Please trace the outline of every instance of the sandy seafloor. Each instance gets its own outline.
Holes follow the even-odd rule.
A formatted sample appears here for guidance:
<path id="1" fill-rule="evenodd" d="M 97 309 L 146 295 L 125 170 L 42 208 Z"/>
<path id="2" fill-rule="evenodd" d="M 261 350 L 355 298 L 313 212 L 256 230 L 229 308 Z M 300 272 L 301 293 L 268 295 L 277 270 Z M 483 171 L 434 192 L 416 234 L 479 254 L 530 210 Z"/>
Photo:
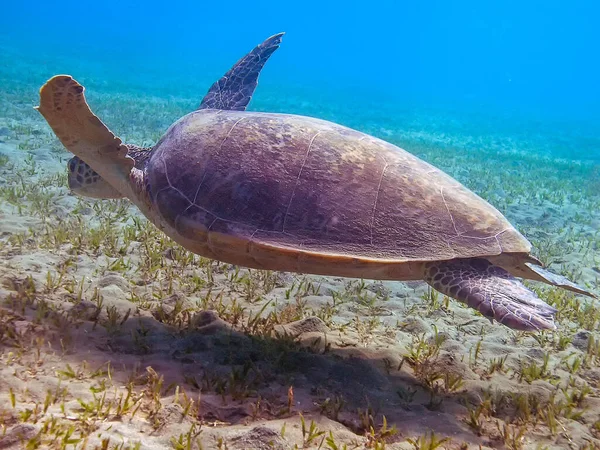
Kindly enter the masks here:
<path id="1" fill-rule="evenodd" d="M 72 196 L 66 186 L 65 161 L 70 157 L 35 110 L 38 88 L 52 73 L 34 60 L 0 68 L 0 448 L 343 449 L 367 448 L 408 449 L 460 448 L 559 449 L 600 448 L 600 310 L 597 302 L 530 282 L 546 301 L 558 308 L 558 331 L 533 334 L 515 332 L 491 322 L 455 301 L 431 293 L 423 282 L 380 282 L 244 270 L 189 254 L 154 229 L 127 201 L 90 201 Z M 284 95 L 262 84 L 251 109 L 295 112 L 334 120 L 391 141 L 442 168 L 500 209 L 533 243 L 536 255 L 553 269 L 600 293 L 600 172 L 589 152 L 600 147 L 599 135 L 551 122 L 522 121 L 508 125 L 502 116 L 456 113 L 406 106 L 393 114 L 394 105 L 339 103 L 292 92 Z M 145 145 L 153 143 L 175 119 L 195 108 L 211 80 L 199 83 L 197 96 L 154 95 L 88 76 L 83 79 L 92 108 L 124 141 Z M 14 56 L 2 49 L 4 62 Z"/>

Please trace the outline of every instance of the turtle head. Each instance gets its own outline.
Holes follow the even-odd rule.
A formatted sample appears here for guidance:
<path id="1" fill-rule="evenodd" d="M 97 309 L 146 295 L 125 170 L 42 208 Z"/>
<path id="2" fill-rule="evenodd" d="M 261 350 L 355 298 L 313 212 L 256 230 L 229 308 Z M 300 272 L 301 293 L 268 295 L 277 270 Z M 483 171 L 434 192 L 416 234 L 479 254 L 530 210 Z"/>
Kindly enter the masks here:
<path id="1" fill-rule="evenodd" d="M 123 198 L 122 194 L 106 181 L 86 163 L 76 155 L 67 162 L 68 176 L 68 184 L 69 188 L 74 194 L 85 197 L 104 199 L 108 199 Z"/>

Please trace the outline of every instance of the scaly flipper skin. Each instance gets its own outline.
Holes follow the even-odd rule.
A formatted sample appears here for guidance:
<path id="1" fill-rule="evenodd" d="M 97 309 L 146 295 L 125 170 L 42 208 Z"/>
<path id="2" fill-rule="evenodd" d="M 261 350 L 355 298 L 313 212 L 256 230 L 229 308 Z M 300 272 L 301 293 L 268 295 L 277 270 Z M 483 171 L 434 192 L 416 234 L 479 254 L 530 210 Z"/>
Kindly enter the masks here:
<path id="1" fill-rule="evenodd" d="M 57 136 L 68 150 L 92 165 L 103 168 L 101 176 L 120 192 L 124 194 L 129 190 L 129 175 L 134 165 L 134 160 L 127 155 L 129 149 L 106 126 L 90 109 L 83 94 L 84 88 L 70 76 L 58 75 L 50 79 L 40 90 L 40 104 L 37 109 L 45 118 Z"/>
<path id="2" fill-rule="evenodd" d="M 492 264 L 484 258 L 467 259 L 427 263 L 425 279 L 433 288 L 474 308 L 487 318 L 494 319 L 511 328 L 524 331 L 538 331 L 546 329 L 556 329 L 554 322 L 555 309 L 545 303 L 505 270 Z"/>
<path id="3" fill-rule="evenodd" d="M 282 37 L 285 33 L 280 33 L 268 38 L 241 59 L 220 79 L 213 84 L 202 101 L 199 109 L 211 109 L 244 111 L 249 103 L 258 83 L 258 78 L 263 67 L 269 58 L 279 46 Z"/>

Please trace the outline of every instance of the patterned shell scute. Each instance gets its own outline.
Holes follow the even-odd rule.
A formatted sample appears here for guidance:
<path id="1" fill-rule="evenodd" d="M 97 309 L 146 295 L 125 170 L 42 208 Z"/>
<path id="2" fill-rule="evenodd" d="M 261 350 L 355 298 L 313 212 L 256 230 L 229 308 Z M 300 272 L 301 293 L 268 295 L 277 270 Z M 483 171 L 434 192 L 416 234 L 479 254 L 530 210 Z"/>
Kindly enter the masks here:
<path id="1" fill-rule="evenodd" d="M 308 251 L 389 260 L 432 260 L 491 255 L 507 252 L 529 252 L 529 244 L 496 209 L 444 173 L 409 153 L 384 141 L 327 121 L 292 115 L 228 111 L 196 111 L 175 123 L 155 148 L 147 167 L 147 181 L 152 200 L 162 216 L 184 236 L 200 241 L 206 240 L 208 231 L 233 235 L 246 241 Z"/>

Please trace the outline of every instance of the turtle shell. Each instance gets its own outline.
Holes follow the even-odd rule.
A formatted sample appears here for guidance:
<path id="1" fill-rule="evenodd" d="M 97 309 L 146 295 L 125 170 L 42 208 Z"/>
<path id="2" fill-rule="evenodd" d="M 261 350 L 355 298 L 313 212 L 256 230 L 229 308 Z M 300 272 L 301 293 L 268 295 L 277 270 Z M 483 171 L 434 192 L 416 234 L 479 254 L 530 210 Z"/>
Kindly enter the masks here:
<path id="1" fill-rule="evenodd" d="M 194 112 L 177 121 L 156 145 L 146 167 L 146 184 L 151 204 L 166 223 L 187 242 L 205 243 L 213 235 L 230 237 L 231 252 L 248 252 L 248 245 L 261 245 L 281 251 L 300 251 L 305 254 L 350 257 L 357 261 L 426 261 L 499 255 L 504 252 L 528 254 L 531 245 L 496 209 L 445 173 L 404 150 L 382 140 L 331 122 L 297 115 L 235 111 L 202 110 Z"/>

